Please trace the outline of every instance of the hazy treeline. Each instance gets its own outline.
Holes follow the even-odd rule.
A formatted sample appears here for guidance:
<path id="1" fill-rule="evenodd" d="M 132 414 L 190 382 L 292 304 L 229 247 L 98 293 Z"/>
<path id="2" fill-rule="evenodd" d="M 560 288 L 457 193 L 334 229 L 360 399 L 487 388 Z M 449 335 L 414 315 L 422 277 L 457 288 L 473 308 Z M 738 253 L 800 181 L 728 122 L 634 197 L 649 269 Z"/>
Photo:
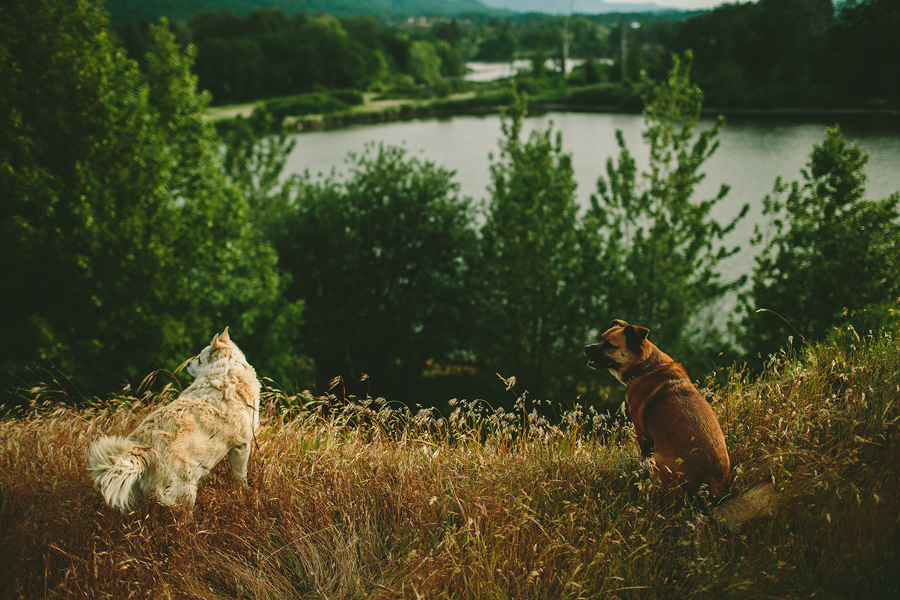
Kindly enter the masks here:
<path id="1" fill-rule="evenodd" d="M 340 16 L 371 15 L 389 19 L 405 18 L 414 14 L 457 16 L 484 14 L 509 14 L 508 11 L 491 9 L 474 0 L 454 0 L 450 2 L 443 0 L 215 0 L 215 7 L 228 10 L 242 17 L 261 8 L 275 8 L 291 16 L 301 11 L 311 15 L 325 13 Z M 211 9 L 209 0 L 105 0 L 105 5 L 110 12 L 112 24 L 124 23 L 130 19 L 154 21 L 163 16 L 173 19 L 186 20 L 198 12 Z"/>
<path id="2" fill-rule="evenodd" d="M 742 219 L 723 224 L 710 217 L 728 186 L 709 199 L 694 198 L 704 162 L 715 150 L 721 125 L 696 132 L 703 94 L 689 79 L 692 55 L 675 56 L 670 71 L 657 82 L 644 81 L 649 167 L 641 173 L 622 138 L 586 214 L 577 211 L 571 159 L 553 128 L 522 136 L 527 99 L 518 94 L 503 120 L 503 136 L 490 166 L 492 182 L 483 206 L 460 196 L 452 172 L 391 147 L 373 146 L 350 159 L 351 169 L 342 179 L 280 178 L 293 142 L 286 134 L 268 136 L 272 117 L 260 112 L 238 122 L 223 140 L 204 118 L 210 95 L 197 91 L 191 52 L 183 53 L 165 23 L 151 28 L 152 42 L 140 68 L 112 41 L 103 12 L 89 2 L 20 0 L 0 7 L 0 160 L 0 249 L 4 256 L 0 359 L 4 388 L 43 383 L 101 397 L 160 368 L 172 370 L 227 325 L 260 374 L 282 386 L 329 388 L 339 375 L 338 390 L 424 404 L 460 397 L 497 398 L 506 393 L 494 373 L 518 378 L 517 390 L 563 401 L 599 402 L 609 378 L 588 371 L 581 347 L 617 317 L 650 327 L 654 340 L 698 377 L 733 357 L 764 358 L 787 342 L 826 338 L 834 325 L 852 324 L 860 330 L 896 323 L 896 301 L 900 291 L 898 196 L 878 201 L 863 200 L 865 155 L 833 128 L 814 149 L 800 183 L 777 183 L 765 205 L 774 222 L 750 284 L 722 280 L 716 265 L 738 248 L 722 247 L 722 240 Z M 711 305 L 734 289 L 745 293 L 729 340 L 712 325 Z"/>

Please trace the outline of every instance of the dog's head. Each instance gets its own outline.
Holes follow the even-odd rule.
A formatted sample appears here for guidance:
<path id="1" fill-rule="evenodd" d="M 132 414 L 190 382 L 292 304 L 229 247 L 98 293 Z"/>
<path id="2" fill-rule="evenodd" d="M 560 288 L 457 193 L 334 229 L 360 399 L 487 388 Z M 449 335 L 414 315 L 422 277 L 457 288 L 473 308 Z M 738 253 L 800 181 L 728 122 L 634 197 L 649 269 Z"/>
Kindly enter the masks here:
<path id="1" fill-rule="evenodd" d="M 621 381 L 624 374 L 633 366 L 645 360 L 644 347 L 649 332 L 647 328 L 633 326 L 622 320 L 614 320 L 608 330 L 602 334 L 599 341 L 595 344 L 585 346 L 584 352 L 588 359 L 588 366 L 594 369 L 608 369 L 615 377 Z"/>
<path id="2" fill-rule="evenodd" d="M 192 376 L 197 377 L 203 372 L 208 369 L 210 365 L 223 361 L 229 361 L 240 365 L 247 368 L 251 368 L 243 354 L 234 342 L 230 338 L 228 332 L 228 327 L 226 327 L 222 334 L 216 334 L 209 345 L 201 351 L 199 355 L 190 360 L 187 365 L 187 370 Z"/>

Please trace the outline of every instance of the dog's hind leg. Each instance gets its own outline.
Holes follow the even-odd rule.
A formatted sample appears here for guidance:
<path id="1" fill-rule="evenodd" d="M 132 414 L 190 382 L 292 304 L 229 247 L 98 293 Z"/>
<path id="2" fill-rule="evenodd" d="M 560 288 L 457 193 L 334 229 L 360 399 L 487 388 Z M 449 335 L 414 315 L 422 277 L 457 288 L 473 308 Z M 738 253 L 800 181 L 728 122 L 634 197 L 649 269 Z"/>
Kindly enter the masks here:
<path id="1" fill-rule="evenodd" d="M 246 485 L 248 460 L 251 452 L 251 445 L 247 443 L 235 446 L 231 449 L 228 454 L 229 461 L 231 465 L 234 476 L 240 481 Z"/>
<path id="2" fill-rule="evenodd" d="M 683 474 L 679 467 L 680 460 L 658 452 L 653 455 L 653 460 L 651 466 L 651 481 L 656 485 L 667 488 L 675 488 L 679 486 L 683 479 Z"/>
<path id="3" fill-rule="evenodd" d="M 193 464 L 184 464 L 169 475 L 165 485 L 157 489 L 157 497 L 160 503 L 169 506 L 181 505 L 190 511 L 196 501 L 198 482 L 209 471 L 199 463 Z"/>

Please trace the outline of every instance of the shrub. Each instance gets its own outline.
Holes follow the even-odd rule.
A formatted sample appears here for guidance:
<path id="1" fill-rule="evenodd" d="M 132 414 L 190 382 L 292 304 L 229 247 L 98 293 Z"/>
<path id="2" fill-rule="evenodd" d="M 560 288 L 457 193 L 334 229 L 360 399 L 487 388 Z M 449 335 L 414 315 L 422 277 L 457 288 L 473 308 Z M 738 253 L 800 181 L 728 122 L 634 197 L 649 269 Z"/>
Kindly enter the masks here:
<path id="1" fill-rule="evenodd" d="M 350 103 L 346 102 L 332 94 L 320 92 L 299 95 L 279 98 L 265 102 L 265 110 L 272 114 L 275 119 L 280 121 L 289 116 L 299 116 L 313 114 L 325 114 L 338 112 L 346 110 L 350 107 Z"/>

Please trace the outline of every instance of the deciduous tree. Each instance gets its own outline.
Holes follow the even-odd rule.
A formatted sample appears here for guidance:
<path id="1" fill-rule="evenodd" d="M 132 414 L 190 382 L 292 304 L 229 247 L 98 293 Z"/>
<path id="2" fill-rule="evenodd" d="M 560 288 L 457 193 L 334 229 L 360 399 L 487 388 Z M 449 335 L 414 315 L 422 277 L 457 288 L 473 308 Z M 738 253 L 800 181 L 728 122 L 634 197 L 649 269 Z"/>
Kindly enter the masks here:
<path id="1" fill-rule="evenodd" d="M 458 197 L 458 186 L 452 179 L 452 172 L 408 156 L 402 148 L 387 146 L 370 147 L 361 155 L 352 157 L 347 180 L 329 179 L 323 182 L 305 182 L 300 190 L 293 216 L 286 222 L 290 233 L 278 247 L 282 265 L 293 275 L 289 298 L 305 300 L 305 323 L 302 330 L 303 349 L 315 360 L 318 387 L 322 391 L 333 377 L 342 376 L 352 386 L 366 373 L 370 379 L 369 392 L 393 400 L 410 401 L 406 391 L 421 373 L 427 360 L 454 358 L 468 345 L 467 334 L 472 324 L 473 291 L 470 285 L 473 264 L 479 259 L 469 200 Z"/>
<path id="2" fill-rule="evenodd" d="M 802 182 L 784 183 L 778 178 L 773 194 L 764 199 L 764 213 L 773 219 L 765 235 L 757 228 L 756 244 L 765 244 L 756 261 L 751 288 L 743 297 L 742 342 L 749 353 L 764 358 L 792 340 L 794 345 L 825 338 L 838 325 L 853 325 L 859 333 L 890 324 L 896 328 L 900 297 L 900 193 L 881 200 L 864 200 L 864 167 L 869 157 L 857 145 L 848 143 L 837 126 L 826 130 L 824 141 L 814 146 L 806 169 L 801 170 Z"/>
<path id="3" fill-rule="evenodd" d="M 604 289 L 610 318 L 618 318 L 650 328 L 656 344 L 689 366 L 709 368 L 709 359 L 721 349 L 721 340 L 708 308 L 743 281 L 724 281 L 717 268 L 721 261 L 739 250 L 722 246 L 722 240 L 746 214 L 747 206 L 730 223 L 722 224 L 711 216 L 712 210 L 727 194 L 730 188 L 723 184 L 715 198 L 697 201 L 694 197 L 696 186 L 704 179 L 703 164 L 716 150 L 723 121 L 720 117 L 713 127 L 695 134 L 702 103 L 702 91 L 689 81 L 691 58 L 689 51 L 683 59 L 673 55 L 673 65 L 666 79 L 655 86 L 644 80 L 645 116 L 646 128 L 642 135 L 650 150 L 647 170 L 640 174 L 636 162 L 618 131 L 619 157 L 607 159 L 607 177 L 598 181 L 599 196 L 592 197 L 592 206 L 587 218 L 593 229 L 601 234 L 598 273 L 605 273 Z"/>
<path id="4" fill-rule="evenodd" d="M 0 277 L 5 292 L 0 300 L 0 367 L 4 385 L 21 377 L 30 366 L 59 369 L 85 394 L 105 394 L 128 378 L 136 383 L 153 369 L 176 366 L 214 331 L 230 324 L 243 345 L 252 347 L 279 316 L 279 281 L 274 250 L 251 231 L 246 200 L 226 181 L 218 156 L 218 142 L 212 127 L 203 121 L 207 99 L 197 94 L 189 57 L 182 56 L 166 27 L 156 27 L 146 75 L 112 43 L 103 11 L 91 0 L 17 0 L 0 5 L 0 170 L 0 189 L 4 190 L 0 212 L 0 250 L 6 258 Z"/>
<path id="5" fill-rule="evenodd" d="M 522 133 L 527 97 L 517 94 L 508 115 L 503 118 L 499 158 L 491 167 L 492 180 L 485 224 L 482 229 L 485 270 L 481 312 L 484 323 L 479 354 L 488 368 L 505 376 L 516 376 L 524 389 L 538 396 L 573 397 L 577 370 L 583 368 L 581 353 L 589 323 L 585 303 L 585 284 L 573 171 L 570 155 L 563 151 L 561 134 L 553 135 L 552 128 L 534 132 L 524 141 Z"/>

